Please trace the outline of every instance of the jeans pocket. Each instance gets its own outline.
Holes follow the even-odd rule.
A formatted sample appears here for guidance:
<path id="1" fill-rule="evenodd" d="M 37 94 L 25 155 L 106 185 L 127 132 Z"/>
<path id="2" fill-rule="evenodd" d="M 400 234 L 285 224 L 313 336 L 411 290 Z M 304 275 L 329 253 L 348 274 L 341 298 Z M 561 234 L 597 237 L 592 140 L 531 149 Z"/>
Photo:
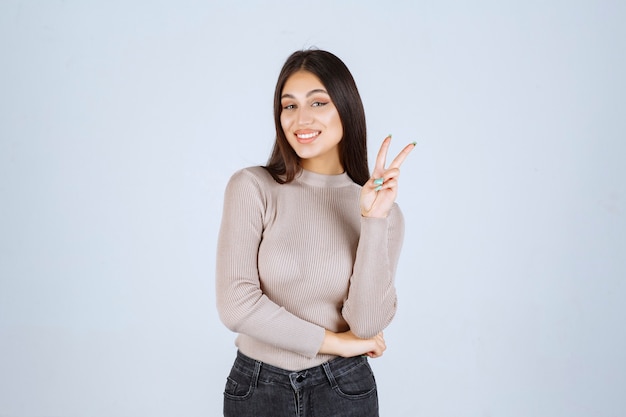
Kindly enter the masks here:
<path id="1" fill-rule="evenodd" d="M 349 399 L 361 399 L 366 398 L 376 393 L 376 382 L 371 368 L 366 361 L 351 369 L 347 372 L 339 376 L 335 376 L 336 385 L 336 391 L 341 397 Z"/>
<path id="2" fill-rule="evenodd" d="M 244 400 L 250 397 L 254 391 L 253 376 L 241 372 L 234 368 L 233 368 L 227 378 L 224 391 L 224 397 L 234 400 Z"/>

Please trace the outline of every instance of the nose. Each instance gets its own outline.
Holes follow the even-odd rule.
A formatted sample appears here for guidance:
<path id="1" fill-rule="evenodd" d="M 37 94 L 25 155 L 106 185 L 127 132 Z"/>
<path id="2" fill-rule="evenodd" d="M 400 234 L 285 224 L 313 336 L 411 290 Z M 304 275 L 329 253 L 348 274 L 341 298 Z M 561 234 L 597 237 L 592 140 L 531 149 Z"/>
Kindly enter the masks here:
<path id="1" fill-rule="evenodd" d="M 306 106 L 303 106 L 298 109 L 298 116 L 297 120 L 300 125 L 307 125 L 312 123 L 313 119 L 312 113 L 310 109 Z"/>

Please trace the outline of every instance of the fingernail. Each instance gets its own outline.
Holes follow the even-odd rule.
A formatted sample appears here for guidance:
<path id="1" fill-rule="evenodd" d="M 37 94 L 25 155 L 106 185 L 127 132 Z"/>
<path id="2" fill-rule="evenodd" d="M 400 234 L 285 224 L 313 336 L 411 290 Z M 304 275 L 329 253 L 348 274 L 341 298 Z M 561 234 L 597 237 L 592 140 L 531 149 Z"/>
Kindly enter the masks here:
<path id="1" fill-rule="evenodd" d="M 413 146 L 416 146 L 416 143 L 418 142 L 414 141 L 411 143 Z"/>
<path id="2" fill-rule="evenodd" d="M 388 134 L 387 136 L 388 138 L 392 138 L 392 134 Z"/>
<path id="3" fill-rule="evenodd" d="M 384 181 L 384 178 L 380 177 L 382 178 L 378 178 L 373 181 L 374 184 L 377 185 L 382 185 Z"/>
<path id="4" fill-rule="evenodd" d="M 380 191 L 382 189 L 382 185 L 377 185 L 379 186 L 375 187 L 374 191 Z"/>

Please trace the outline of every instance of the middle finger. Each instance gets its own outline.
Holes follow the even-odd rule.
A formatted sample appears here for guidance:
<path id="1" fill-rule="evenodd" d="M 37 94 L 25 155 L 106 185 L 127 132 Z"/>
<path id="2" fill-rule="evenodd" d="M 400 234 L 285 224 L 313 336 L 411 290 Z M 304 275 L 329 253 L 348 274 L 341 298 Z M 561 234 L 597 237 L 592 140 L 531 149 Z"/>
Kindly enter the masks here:
<path id="1" fill-rule="evenodd" d="M 399 168 L 411 151 L 415 148 L 417 142 L 413 142 L 404 147 L 404 148 L 394 159 L 389 166 L 389 168 Z"/>

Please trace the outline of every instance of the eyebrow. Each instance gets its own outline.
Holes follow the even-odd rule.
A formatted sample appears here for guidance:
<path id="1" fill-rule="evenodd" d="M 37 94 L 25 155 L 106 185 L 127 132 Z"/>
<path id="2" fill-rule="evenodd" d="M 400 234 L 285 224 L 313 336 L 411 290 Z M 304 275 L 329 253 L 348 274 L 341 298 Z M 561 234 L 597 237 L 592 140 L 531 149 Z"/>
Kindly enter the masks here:
<path id="1" fill-rule="evenodd" d="M 318 93 L 322 93 L 328 95 L 329 95 L 327 91 L 323 89 L 316 89 L 309 91 L 306 95 L 306 97 L 309 97 L 314 94 Z M 286 98 L 296 98 L 291 94 L 283 94 L 281 97 L 281 99 Z"/>

